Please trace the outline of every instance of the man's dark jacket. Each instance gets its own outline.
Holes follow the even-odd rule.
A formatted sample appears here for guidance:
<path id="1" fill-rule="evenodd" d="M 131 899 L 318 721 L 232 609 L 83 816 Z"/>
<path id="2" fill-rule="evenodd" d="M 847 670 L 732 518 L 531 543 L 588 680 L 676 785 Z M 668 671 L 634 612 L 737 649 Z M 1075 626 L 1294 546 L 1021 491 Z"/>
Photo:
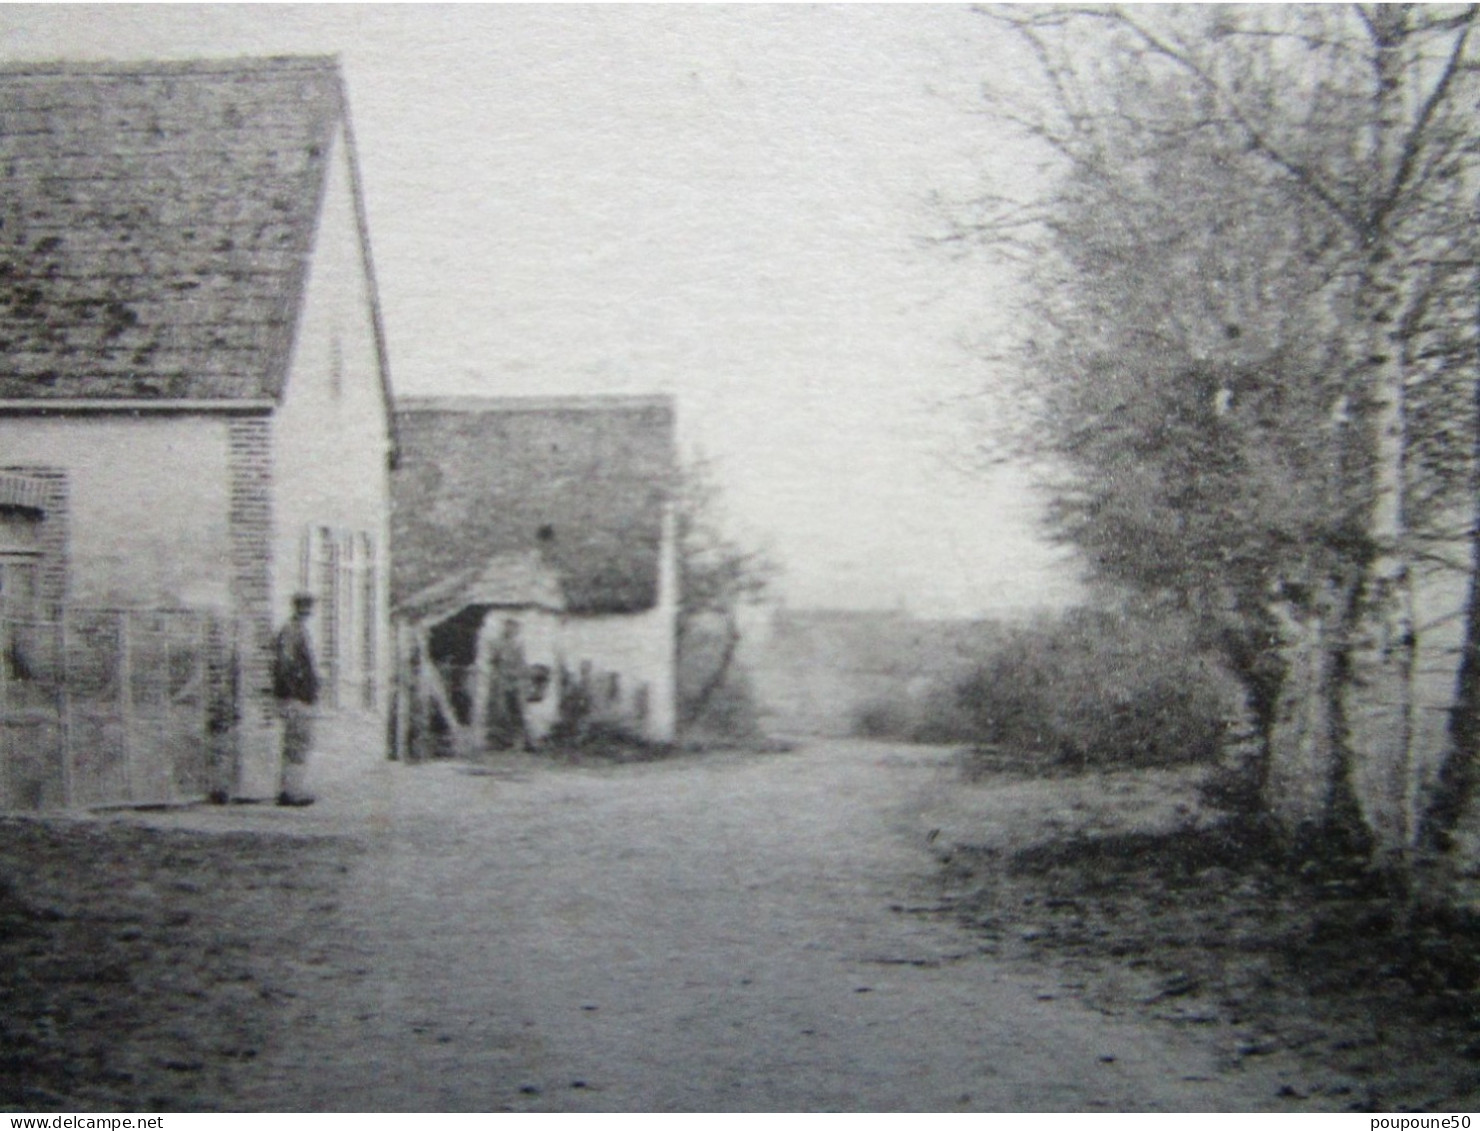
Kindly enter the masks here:
<path id="1" fill-rule="evenodd" d="M 319 683 L 315 668 L 311 644 L 303 625 L 295 619 L 283 627 L 274 640 L 274 651 L 272 671 L 274 696 L 281 700 L 296 700 L 310 705 L 317 702 Z"/>

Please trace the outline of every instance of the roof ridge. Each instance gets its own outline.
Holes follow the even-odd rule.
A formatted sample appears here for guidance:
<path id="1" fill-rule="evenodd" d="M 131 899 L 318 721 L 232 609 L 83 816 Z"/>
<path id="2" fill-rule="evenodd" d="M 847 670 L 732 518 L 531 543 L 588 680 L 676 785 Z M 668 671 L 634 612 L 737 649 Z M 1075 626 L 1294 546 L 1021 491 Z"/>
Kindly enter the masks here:
<path id="1" fill-rule="evenodd" d="M 398 412 L 440 411 L 445 412 L 504 412 L 568 410 L 599 410 L 657 408 L 674 409 L 676 404 L 674 394 L 591 394 L 518 396 L 514 395 L 428 395 L 396 396 L 393 409 Z"/>
<path id="2" fill-rule="evenodd" d="M 0 63 L 0 77 L 32 76 L 139 75 L 221 74 L 254 71 L 309 72 L 340 69 L 340 58 L 335 54 L 238 56 L 171 60 L 80 60 L 54 59 Z"/>

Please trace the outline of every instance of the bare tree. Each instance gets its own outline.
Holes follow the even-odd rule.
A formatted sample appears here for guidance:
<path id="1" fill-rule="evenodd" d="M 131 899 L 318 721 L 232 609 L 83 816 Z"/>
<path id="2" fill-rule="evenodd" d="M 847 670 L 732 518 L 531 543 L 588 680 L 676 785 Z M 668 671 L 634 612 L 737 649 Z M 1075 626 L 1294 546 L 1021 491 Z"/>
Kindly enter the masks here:
<path id="1" fill-rule="evenodd" d="M 743 547 L 725 531 L 721 492 L 712 462 L 699 455 L 680 471 L 675 494 L 679 587 L 677 643 L 680 678 L 679 721 L 689 726 L 702 719 L 719 691 L 731 680 L 741 636 L 738 613 L 744 605 L 760 603 L 779 572 L 777 565 L 764 553 Z"/>

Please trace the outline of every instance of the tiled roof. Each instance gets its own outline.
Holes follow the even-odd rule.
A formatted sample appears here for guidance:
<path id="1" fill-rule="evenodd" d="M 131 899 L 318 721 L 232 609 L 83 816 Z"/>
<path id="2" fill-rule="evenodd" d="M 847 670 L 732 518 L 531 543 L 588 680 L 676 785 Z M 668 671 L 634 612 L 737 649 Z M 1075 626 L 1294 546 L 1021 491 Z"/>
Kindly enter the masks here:
<path id="1" fill-rule="evenodd" d="M 675 470 L 674 408 L 667 398 L 401 398 L 395 411 L 400 458 L 392 479 L 392 601 L 400 608 L 413 595 L 464 571 L 479 570 L 500 555 L 538 549 L 559 573 L 569 611 L 576 613 L 632 612 L 652 608 L 657 598 L 664 509 Z"/>
<path id="2" fill-rule="evenodd" d="M 0 68 L 0 399 L 230 399 L 275 397 L 280 391 L 333 134 L 343 112 L 337 64 L 329 58 L 277 58 L 135 65 L 29 65 Z"/>

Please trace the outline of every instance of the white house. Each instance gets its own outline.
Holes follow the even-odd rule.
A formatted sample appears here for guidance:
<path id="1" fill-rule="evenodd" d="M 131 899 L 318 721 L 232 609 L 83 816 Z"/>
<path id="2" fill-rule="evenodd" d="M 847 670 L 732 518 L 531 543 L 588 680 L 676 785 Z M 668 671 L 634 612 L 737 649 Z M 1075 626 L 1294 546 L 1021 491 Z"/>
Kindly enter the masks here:
<path id="1" fill-rule="evenodd" d="M 673 403 L 666 397 L 402 397 L 395 402 L 399 461 L 392 479 L 393 595 L 398 618 L 415 614 L 415 595 L 509 555 L 537 553 L 557 574 L 565 603 L 558 629 L 557 695 L 569 706 L 577 694 L 590 715 L 659 742 L 673 739 L 676 722 L 676 644 L 677 580 L 675 537 L 670 507 L 676 465 Z"/>
<path id="2" fill-rule="evenodd" d="M 11 615 L 47 616 L 58 606 L 209 609 L 236 627 L 241 676 L 235 792 L 264 797 L 275 790 L 277 727 L 267 679 L 268 644 L 295 591 L 307 586 L 320 596 L 313 629 L 326 684 L 324 733 L 366 758 L 384 754 L 389 673 L 389 463 L 393 455 L 388 375 L 353 142 L 337 63 L 320 57 L 174 63 L 28 65 L 0 69 L 0 592 Z"/>

